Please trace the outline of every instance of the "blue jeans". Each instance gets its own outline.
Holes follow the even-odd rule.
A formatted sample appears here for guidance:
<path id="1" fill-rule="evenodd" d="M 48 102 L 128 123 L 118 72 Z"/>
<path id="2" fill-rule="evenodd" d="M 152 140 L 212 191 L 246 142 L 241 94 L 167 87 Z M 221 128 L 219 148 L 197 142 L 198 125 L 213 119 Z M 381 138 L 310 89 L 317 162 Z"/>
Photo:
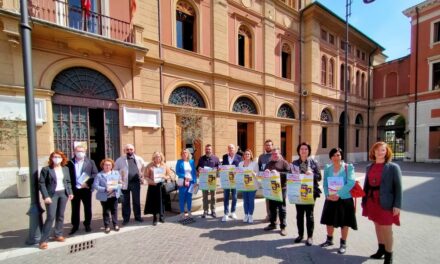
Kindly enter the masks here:
<path id="1" fill-rule="evenodd" d="M 249 191 L 247 192 L 242 192 L 242 194 L 244 205 L 244 211 L 245 215 L 253 215 L 254 210 L 255 206 L 255 199 L 256 191 Z"/>
<path id="2" fill-rule="evenodd" d="M 185 212 L 184 208 L 186 202 L 188 212 L 191 212 L 192 200 L 192 193 L 188 193 L 189 187 L 187 187 L 181 186 L 183 187 L 179 187 L 179 201 L 180 213 L 184 213 Z"/>
<path id="3" fill-rule="evenodd" d="M 224 189 L 224 214 L 227 215 L 229 214 L 229 197 L 231 192 L 232 194 L 232 200 L 231 209 L 231 213 L 235 213 L 237 198 L 237 194 L 236 189 Z"/>

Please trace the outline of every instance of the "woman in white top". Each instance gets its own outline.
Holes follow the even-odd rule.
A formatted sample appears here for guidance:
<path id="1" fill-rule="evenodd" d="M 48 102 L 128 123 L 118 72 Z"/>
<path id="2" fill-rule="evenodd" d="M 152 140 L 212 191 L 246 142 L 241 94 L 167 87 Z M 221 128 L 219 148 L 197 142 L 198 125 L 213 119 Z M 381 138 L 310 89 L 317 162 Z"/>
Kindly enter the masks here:
<path id="1" fill-rule="evenodd" d="M 242 194 L 244 206 L 244 211 L 245 215 L 243 221 L 243 222 L 248 223 L 253 223 L 253 215 L 255 204 L 255 200 L 256 190 L 254 191 L 243 191 Z M 253 155 L 251 150 L 247 149 L 244 153 L 243 158 L 244 160 L 240 162 L 238 167 L 241 168 L 246 168 L 252 170 L 253 174 L 252 175 L 252 179 L 256 184 L 256 173 L 258 172 L 259 168 L 258 163 L 254 161 L 253 160 Z"/>
<path id="2" fill-rule="evenodd" d="M 43 198 L 46 208 L 47 216 L 43 226 L 43 228 L 39 246 L 40 249 L 47 249 L 49 237 L 54 221 L 55 221 L 54 235 L 55 234 L 54 240 L 60 242 L 64 242 L 63 232 L 64 212 L 66 207 L 67 201 L 73 199 L 73 194 L 71 186 L 69 170 L 66 166 L 68 161 L 64 153 L 58 150 L 56 150 L 50 154 L 48 166 L 42 168 L 39 179 L 39 188 Z"/>

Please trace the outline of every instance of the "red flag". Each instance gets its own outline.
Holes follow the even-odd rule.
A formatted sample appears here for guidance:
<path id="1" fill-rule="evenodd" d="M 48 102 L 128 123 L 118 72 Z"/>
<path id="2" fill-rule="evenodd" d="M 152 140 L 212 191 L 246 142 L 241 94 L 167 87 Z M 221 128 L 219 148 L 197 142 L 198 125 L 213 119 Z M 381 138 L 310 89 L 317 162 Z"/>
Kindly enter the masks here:
<path id="1" fill-rule="evenodd" d="M 136 0 L 131 0 L 131 7 L 130 5 L 131 13 L 131 19 L 133 19 L 134 15 L 135 12 L 137 7 Z"/>
<path id="2" fill-rule="evenodd" d="M 85 12 L 86 15 L 89 16 L 91 9 L 91 0 L 82 0 L 81 3 L 82 8 Z"/>

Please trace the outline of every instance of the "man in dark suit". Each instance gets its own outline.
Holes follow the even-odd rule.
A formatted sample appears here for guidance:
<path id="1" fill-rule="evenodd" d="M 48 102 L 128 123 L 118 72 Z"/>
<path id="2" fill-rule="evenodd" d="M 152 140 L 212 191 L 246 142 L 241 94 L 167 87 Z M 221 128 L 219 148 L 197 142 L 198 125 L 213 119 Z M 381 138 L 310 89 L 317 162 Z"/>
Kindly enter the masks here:
<path id="1" fill-rule="evenodd" d="M 74 197 L 71 201 L 72 212 L 71 219 L 72 228 L 69 235 L 76 233 L 79 227 L 80 219 L 80 207 L 82 201 L 84 210 L 84 224 L 86 232 L 91 232 L 91 228 L 90 226 L 92 215 L 92 188 L 94 178 L 98 172 L 95 162 L 86 157 L 86 150 L 84 146 L 79 145 L 74 148 L 75 156 L 69 161 L 67 165 L 69 169 L 73 193 Z"/>
<path id="2" fill-rule="evenodd" d="M 237 197 L 236 189 L 224 189 L 224 215 L 222 219 L 223 223 L 224 222 L 228 221 L 230 216 L 233 219 L 237 219 L 235 212 L 236 207 Z M 235 146 L 233 144 L 229 144 L 228 147 L 228 153 L 224 155 L 223 156 L 222 165 L 233 165 L 237 168 L 239 164 L 242 160 L 242 157 L 236 154 L 235 150 Z M 229 216 L 229 198 L 230 192 L 232 195 L 231 213 Z"/>

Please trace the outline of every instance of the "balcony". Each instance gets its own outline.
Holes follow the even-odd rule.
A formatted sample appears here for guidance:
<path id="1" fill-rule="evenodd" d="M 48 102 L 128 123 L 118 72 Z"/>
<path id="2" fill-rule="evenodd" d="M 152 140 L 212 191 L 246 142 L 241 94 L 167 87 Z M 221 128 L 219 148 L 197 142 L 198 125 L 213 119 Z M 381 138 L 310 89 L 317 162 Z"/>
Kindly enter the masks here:
<path id="1" fill-rule="evenodd" d="M 64 27 L 105 37 L 111 39 L 133 44 L 135 43 L 134 33 L 132 24 L 124 21 L 91 11 L 84 10 L 80 5 L 80 1 L 77 1 L 79 6 L 58 0 L 28 0 L 28 7 L 29 15 L 35 18 Z"/>

